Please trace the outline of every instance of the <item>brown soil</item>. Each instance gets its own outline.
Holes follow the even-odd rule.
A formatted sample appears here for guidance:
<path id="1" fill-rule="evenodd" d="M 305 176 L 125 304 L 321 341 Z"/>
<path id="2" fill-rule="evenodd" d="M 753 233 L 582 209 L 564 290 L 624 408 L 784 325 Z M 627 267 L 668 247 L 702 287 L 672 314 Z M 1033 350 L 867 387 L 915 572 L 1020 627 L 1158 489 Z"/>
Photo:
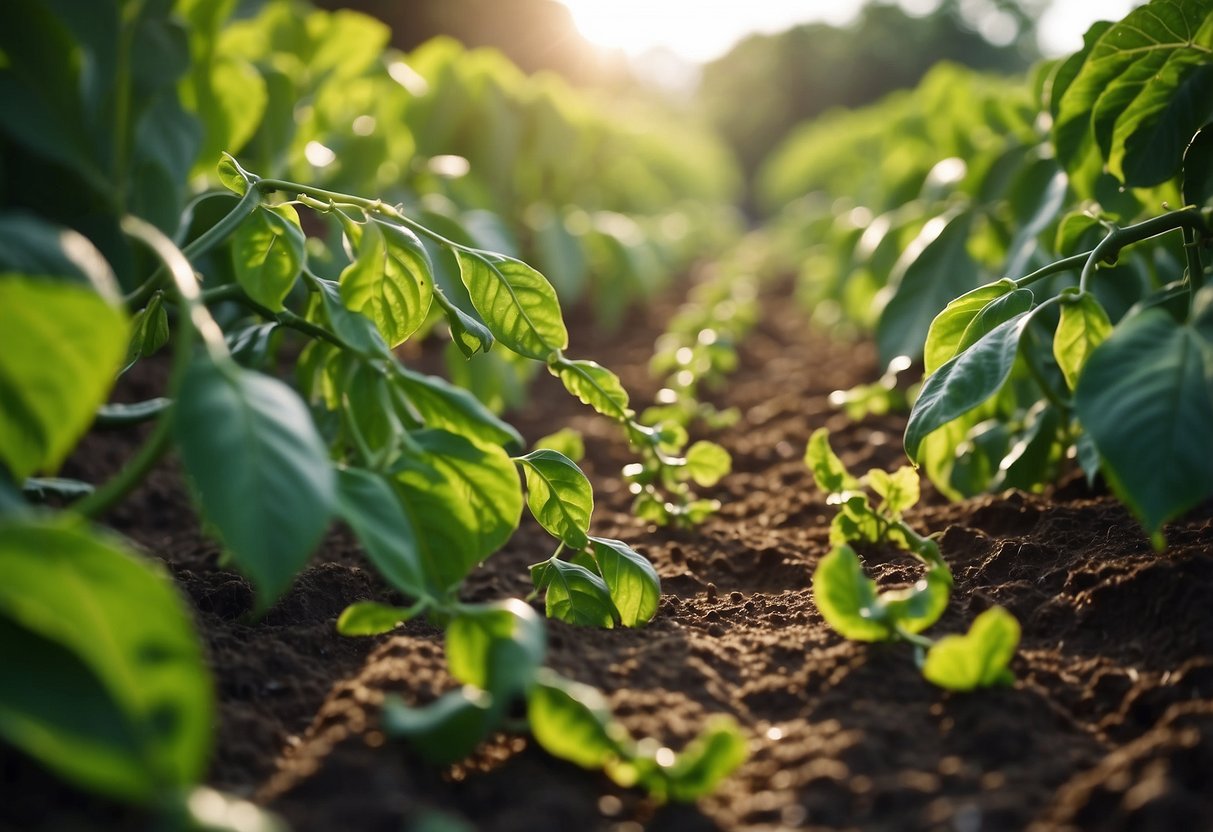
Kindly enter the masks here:
<path id="1" fill-rule="evenodd" d="M 742 422 L 719 437 L 734 455 L 735 471 L 714 493 L 725 505 L 720 515 L 695 531 L 660 530 L 633 519 L 617 474 L 628 453 L 615 431 L 543 379 L 516 424 L 531 439 L 565 424 L 585 432 L 588 455 L 583 466 L 596 485 L 595 533 L 625 539 L 654 562 L 664 582 L 658 618 L 644 630 L 587 631 L 550 621 L 550 664 L 562 673 L 601 688 L 628 729 L 678 747 L 713 713 L 733 715 L 750 739 L 750 760 L 714 794 L 694 806 L 660 806 L 595 774 L 552 759 L 521 737 L 497 737 L 471 760 L 444 770 L 429 768 L 379 732 L 379 704 L 388 693 L 418 704 L 449 688 L 439 631 L 417 622 L 379 639 L 351 640 L 334 635 L 335 617 L 357 599 L 393 600 L 343 530 L 333 531 L 314 564 L 264 620 L 249 621 L 251 591 L 240 577 L 216 565 L 217 550 L 199 531 L 172 465 L 162 468 L 107 520 L 166 562 L 191 602 L 213 663 L 220 714 L 210 783 L 266 803 L 299 830 L 402 830 L 440 814 L 486 830 L 934 829 L 968 831 L 1016 829 L 1213 830 L 1213 507 L 1205 505 L 1168 529 L 1169 550 L 1157 555 L 1121 506 L 1075 479 L 1044 497 L 1014 492 L 949 505 L 930 492 L 909 520 L 935 533 L 958 583 L 953 602 L 933 634 L 959 631 L 990 604 L 1006 606 L 1024 626 L 1014 688 L 964 695 L 944 693 L 922 680 L 906 647 L 847 643 L 825 626 L 811 599 L 810 576 L 827 545 L 829 510 L 800 461 L 809 432 L 824 424 L 853 469 L 902 465 L 900 416 L 850 422 L 827 405 L 829 392 L 875 376 L 873 350 L 811 334 L 785 295 L 775 293 L 721 402 L 741 408 Z M 144 819 L 62 786 L 11 750 L 0 748 L 0 829 L 143 828 Z M 643 368 L 663 319 L 657 311 L 615 337 L 576 337 L 573 354 L 593 357 L 621 372 L 639 402 L 655 391 Z M 468 598 L 488 599 L 528 592 L 526 566 L 551 552 L 545 534 L 528 524 L 467 581 Z M 136 438 L 112 434 L 89 439 L 74 464 L 83 472 L 113 470 Z M 880 550 L 864 552 L 869 570 L 885 584 L 914 579 L 910 561 Z"/>

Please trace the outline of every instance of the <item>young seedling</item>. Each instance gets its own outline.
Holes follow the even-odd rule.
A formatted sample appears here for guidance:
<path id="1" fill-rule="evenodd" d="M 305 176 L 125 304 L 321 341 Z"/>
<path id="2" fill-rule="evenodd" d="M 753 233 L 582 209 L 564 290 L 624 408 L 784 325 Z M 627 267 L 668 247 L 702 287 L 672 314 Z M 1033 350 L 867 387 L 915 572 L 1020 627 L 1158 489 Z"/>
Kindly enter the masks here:
<path id="1" fill-rule="evenodd" d="M 946 689 L 964 691 L 1014 682 L 1008 666 L 1019 639 L 1019 624 L 1000 607 L 988 610 L 976 619 L 967 635 L 945 637 L 937 642 L 921 634 L 945 612 L 953 584 L 953 577 L 934 540 L 916 533 L 901 516 L 919 500 L 919 479 L 914 469 L 905 466 L 892 473 L 873 468 L 861 479 L 854 478 L 830 447 L 828 430 L 822 428 L 812 434 L 804 458 L 828 503 L 839 507 L 830 529 L 831 552 L 822 559 L 813 575 L 813 597 L 826 622 L 847 639 L 870 642 L 905 642 L 914 646 L 916 660 L 928 681 Z M 866 573 L 853 544 L 889 544 L 912 555 L 925 566 L 924 576 L 909 588 L 880 591 Z M 865 488 L 877 498 L 875 506 Z"/>

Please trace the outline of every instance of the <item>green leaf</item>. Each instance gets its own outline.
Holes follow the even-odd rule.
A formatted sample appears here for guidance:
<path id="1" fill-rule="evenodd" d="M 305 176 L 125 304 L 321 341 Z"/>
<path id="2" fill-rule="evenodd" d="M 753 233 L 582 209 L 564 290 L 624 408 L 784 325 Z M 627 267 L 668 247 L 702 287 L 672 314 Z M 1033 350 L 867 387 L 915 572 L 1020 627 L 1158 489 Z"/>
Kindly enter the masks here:
<path id="1" fill-rule="evenodd" d="M 686 471 L 695 483 L 706 488 L 714 486 L 731 471 L 732 460 L 727 450 L 713 442 L 703 440 L 695 442 L 686 452 Z"/>
<path id="2" fill-rule="evenodd" d="M 859 558 L 849 545 L 841 545 L 836 547 L 820 561 L 812 580 L 814 601 L 826 622 L 839 633 L 848 639 L 871 642 L 887 641 L 893 637 L 893 631 L 884 618 L 884 612 L 877 599 L 876 584 L 866 576 Z"/>
<path id="3" fill-rule="evenodd" d="M 819 489 L 829 495 L 838 495 L 859 487 L 859 481 L 849 474 L 844 464 L 833 451 L 829 443 L 829 429 L 819 427 L 811 436 L 804 455 L 804 462 L 810 470 Z"/>
<path id="4" fill-rule="evenodd" d="M 541 274 L 522 262 L 496 254 L 456 251 L 462 281 L 466 287 L 476 310 L 497 340 L 514 352 L 525 357 L 545 361 L 553 352 L 567 348 L 568 337 L 557 298 L 552 286 Z"/>
<path id="5" fill-rule="evenodd" d="M 957 353 L 963 352 L 999 325 L 1022 313 L 1030 311 L 1034 304 L 1034 295 L 1029 289 L 1023 288 L 993 300 L 980 310 L 966 327 L 958 346 Z"/>
<path id="6" fill-rule="evenodd" d="M 1107 314 L 1094 296 L 1089 293 L 1081 293 L 1061 306 L 1060 320 L 1053 341 L 1053 355 L 1070 389 L 1075 389 L 1082 371 L 1090 355 L 1108 336 L 1113 329 Z"/>
<path id="7" fill-rule="evenodd" d="M 351 604 L 343 610 L 337 621 L 337 630 L 341 635 L 349 637 L 372 636 L 390 632 L 401 624 L 410 620 L 418 611 L 414 608 L 404 608 L 366 601 Z"/>
<path id="8" fill-rule="evenodd" d="M 608 588 L 611 598 L 624 627 L 638 627 L 650 621 L 656 613 L 660 602 L 660 579 L 651 563 L 620 540 L 590 537 L 591 548 L 599 571 Z"/>
<path id="9" fill-rule="evenodd" d="M 409 229 L 372 218 L 358 224 L 341 213 L 343 226 L 357 254 L 354 260 L 342 272 L 339 279 L 341 296 L 347 308 L 361 313 L 373 321 L 389 347 L 396 347 L 419 329 L 426 319 L 434 296 L 433 271 L 429 256 L 419 239 Z"/>
<path id="10" fill-rule="evenodd" d="M 619 422 L 626 422 L 634 415 L 629 406 L 629 397 L 620 380 L 613 372 L 593 361 L 585 360 L 566 360 L 555 366 L 553 370 L 568 391 L 600 414 Z"/>
<path id="11" fill-rule="evenodd" d="M 31 276 L 59 278 L 87 285 L 113 306 L 118 307 L 122 302 L 122 292 L 109 263 L 89 238 L 74 230 L 45 221 L 33 215 L 18 211 L 0 212 L 0 275 L 11 273 Z"/>
<path id="12" fill-rule="evenodd" d="M 492 696 L 467 685 L 443 695 L 427 705 L 413 708 L 407 706 L 396 696 L 385 699 L 382 715 L 382 726 L 389 736 L 406 739 L 415 751 L 432 764 L 442 765 L 457 761 L 471 754 L 483 739 L 495 728 L 497 717 L 492 708 Z"/>
<path id="13" fill-rule="evenodd" d="M 456 587 L 473 567 L 502 546 L 518 526 L 523 500 L 519 475 L 509 456 L 501 448 L 477 445 L 458 435 L 441 430 L 425 430 L 411 434 L 413 449 L 399 460 L 393 473 L 401 503 L 417 531 L 417 538 L 428 581 L 442 591 Z"/>
<path id="14" fill-rule="evenodd" d="M 195 63 L 189 83 L 184 86 L 183 97 L 188 106 L 196 112 L 205 129 L 205 137 L 198 158 L 203 171 L 209 168 L 214 159 L 225 151 L 238 153 L 253 135 L 266 110 L 269 98 L 266 81 L 251 63 L 231 56 L 215 55 L 208 61 Z M 225 186 L 235 190 L 236 179 L 230 177 L 222 180 Z"/>
<path id="15" fill-rule="evenodd" d="M 935 317 L 930 326 L 924 348 L 924 376 L 929 376 L 961 350 L 960 344 L 969 325 L 988 304 L 1015 291 L 1014 280 L 1004 279 L 970 290 L 952 301 Z"/>
<path id="16" fill-rule="evenodd" d="M 90 289 L 79 285 L 0 274 L 0 332 L 4 332 L 4 348 L 0 350 L 0 461 L 7 467 L 18 482 L 38 471 L 55 471 L 87 428 L 109 391 L 128 347 L 128 324 L 125 316 Z"/>
<path id="17" fill-rule="evenodd" d="M 118 542 L 58 521 L 13 521 L 0 526 L 0 665 L 12 682 L 0 686 L 0 736 L 74 784 L 125 800 L 151 802 L 170 790 L 195 784 L 205 773 L 213 728 L 211 685 L 185 605 L 161 571 L 131 555 Z"/>
<path id="18" fill-rule="evenodd" d="M 366 356 L 373 356 L 388 359 L 391 353 L 377 327 L 368 317 L 347 308 L 342 300 L 339 283 L 315 278 L 311 283 L 317 290 L 325 320 L 341 340 L 351 348 Z"/>
<path id="19" fill-rule="evenodd" d="M 1152 536 L 1163 524 L 1213 493 L 1213 431 L 1212 346 L 1194 327 L 1177 324 L 1163 309 L 1149 309 L 1122 322 L 1090 356 L 1075 390 L 1075 409 L 1081 423 L 1094 440 L 1103 460 L 1103 469 L 1117 495 L 1132 509 Z"/>
<path id="20" fill-rule="evenodd" d="M 878 469 L 870 470 L 866 476 L 867 483 L 882 501 L 881 512 L 898 519 L 902 513 L 917 504 L 920 496 L 920 487 L 918 473 L 913 467 L 903 466 L 891 473 Z"/>
<path id="21" fill-rule="evenodd" d="M 539 450 L 515 459 L 523 468 L 527 484 L 527 503 L 532 514 L 544 529 L 573 549 L 583 549 L 588 543 L 588 531 L 593 508 L 593 493 L 591 484 L 575 463 L 560 453 L 549 450 Z"/>
<path id="22" fill-rule="evenodd" d="M 371 471 L 354 468 L 339 469 L 337 476 L 336 511 L 355 533 L 378 572 L 394 587 L 410 597 L 418 599 L 431 596 L 432 592 L 419 551 L 417 532 L 388 481 L 381 475 Z"/>
<path id="23" fill-rule="evenodd" d="M 177 439 L 186 471 L 198 496 L 205 519 L 214 526 L 239 567 L 255 584 L 262 610 L 280 595 L 305 564 L 327 527 L 336 501 L 334 469 L 304 403 L 295 392 L 278 380 L 228 364 L 219 365 L 200 358 L 187 370 L 173 417 Z"/>
<path id="24" fill-rule="evenodd" d="M 395 379 L 410 403 L 427 427 L 444 429 L 462 435 L 476 443 L 498 445 L 512 451 L 521 450 L 526 443 L 516 429 L 496 416 L 468 391 L 436 376 L 425 375 L 397 366 Z"/>
<path id="25" fill-rule="evenodd" d="M 691 802 L 713 793 L 720 783 L 744 763 L 748 755 L 748 745 L 745 737 L 732 719 L 725 717 L 714 717 L 708 721 L 703 730 L 677 757 L 676 762 L 661 774 L 667 783 L 668 797 L 674 801 Z"/>
<path id="26" fill-rule="evenodd" d="M 947 636 L 941 639 L 928 651 L 923 668 L 923 676 L 935 685 L 949 690 L 967 692 L 979 688 L 1013 684 L 1014 678 L 1008 666 L 1013 657 L 1020 638 L 1020 626 L 1014 617 L 998 606 L 985 611 L 976 618 L 967 634 Z"/>
<path id="27" fill-rule="evenodd" d="M 221 184 L 233 192 L 241 196 L 245 194 L 255 178 L 241 166 L 233 156 L 224 151 L 216 169 L 216 174 Z"/>
<path id="28" fill-rule="evenodd" d="M 487 690 L 493 695 L 495 706 L 504 703 L 512 697 L 524 694 L 533 686 L 536 673 L 543 663 L 546 651 L 546 636 L 542 621 L 530 606 L 516 598 L 492 604 L 464 608 L 450 621 L 445 636 L 445 647 L 448 666 L 452 676 L 462 683 Z"/>
<path id="29" fill-rule="evenodd" d="M 884 538 L 886 524 L 871 507 L 867 495 L 861 492 L 844 492 L 829 501 L 839 506 L 838 511 L 831 523 L 829 540 L 832 545 L 836 546 L 851 542 L 879 543 Z"/>
<path id="30" fill-rule="evenodd" d="M 603 579 L 584 567 L 558 559 L 549 561 L 549 566 L 544 577 L 546 584 L 545 606 L 547 616 L 578 626 L 613 628 L 617 615 L 608 586 Z"/>
<path id="31" fill-rule="evenodd" d="M 243 221 L 232 236 L 231 248 L 236 278 L 246 293 L 256 302 L 275 312 L 284 309 L 283 302 L 301 271 L 304 259 L 305 238 L 299 224 L 298 216 L 293 206 L 285 205 L 261 206 Z"/>
<path id="32" fill-rule="evenodd" d="M 552 450 L 562 454 L 575 462 L 579 462 L 585 455 L 584 441 L 580 432 L 572 428 L 566 427 L 544 436 L 534 442 L 532 447 L 536 450 L 543 449 Z"/>
<path id="33" fill-rule="evenodd" d="M 924 346 L 932 321 L 952 300 L 974 287 L 980 280 L 980 269 L 969 253 L 967 247 L 974 220 L 974 213 L 966 210 L 934 219 L 926 225 L 918 238 L 907 247 L 889 280 L 893 295 L 881 312 L 876 337 L 882 363 L 887 364 L 899 355 L 914 357 L 923 355 Z"/>
<path id="34" fill-rule="evenodd" d="M 925 577 L 909 588 L 879 593 L 878 604 L 883 609 L 885 618 L 891 626 L 895 626 L 911 633 L 919 633 L 936 623 L 947 607 L 952 585 L 952 576 L 946 568 L 932 567 L 927 570 Z"/>
<path id="35" fill-rule="evenodd" d="M 927 435 L 984 402 L 997 392 L 1009 376 L 1017 354 L 1020 339 L 1034 312 L 1022 312 L 1000 324 L 966 350 L 948 361 L 924 381 L 922 388 L 911 412 L 904 439 L 907 456 L 919 463 L 919 448 Z"/>
<path id="36" fill-rule="evenodd" d="M 491 332 L 483 322 L 449 300 L 436 284 L 434 291 L 434 296 L 447 319 L 449 330 L 453 341 L 465 358 L 470 359 L 478 353 L 487 353 L 492 346 L 495 340 Z"/>
<path id="37" fill-rule="evenodd" d="M 1200 208 L 1208 205 L 1213 196 L 1213 125 L 1206 125 L 1195 136 L 1186 149 L 1183 158 L 1183 198 L 1185 204 Z"/>
<path id="38" fill-rule="evenodd" d="M 1213 45 L 1213 13 L 1202 0 L 1156 0 L 1132 12 L 1097 38 L 1076 76 L 1061 97 L 1055 131 L 1060 147 L 1063 134 L 1079 135 L 1081 130 L 1089 128 L 1111 173 L 1128 185 L 1136 187 L 1159 184 L 1178 171 L 1182 152 L 1192 136 L 1210 115 L 1209 99 L 1213 92 L 1213 72 L 1208 65 L 1208 54 Z M 1079 140 L 1066 137 L 1066 149 L 1074 147 Z M 1069 152 L 1058 155 L 1069 164 Z"/>
<path id="39" fill-rule="evenodd" d="M 543 674 L 528 700 L 528 720 L 532 734 L 539 745 L 551 755 L 587 769 L 600 769 L 610 760 L 621 756 L 621 742 L 626 740 L 626 732 L 612 719 L 605 700 L 596 689 L 560 677 L 550 671 Z"/>
<path id="40" fill-rule="evenodd" d="M 163 304 L 163 293 L 156 292 L 145 307 L 134 316 L 131 322 L 131 333 L 126 355 L 124 371 L 140 359 L 154 354 L 168 341 L 170 334 L 167 313 Z"/>

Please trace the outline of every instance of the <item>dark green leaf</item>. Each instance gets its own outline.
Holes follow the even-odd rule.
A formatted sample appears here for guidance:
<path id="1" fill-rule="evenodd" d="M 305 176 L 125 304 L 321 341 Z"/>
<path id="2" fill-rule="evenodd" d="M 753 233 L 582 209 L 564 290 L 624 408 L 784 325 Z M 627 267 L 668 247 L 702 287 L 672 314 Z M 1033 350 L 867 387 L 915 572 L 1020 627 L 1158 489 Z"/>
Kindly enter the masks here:
<path id="1" fill-rule="evenodd" d="M 262 205 L 242 222 L 232 237 L 232 256 L 236 277 L 244 291 L 255 301 L 273 311 L 283 310 L 283 302 L 301 271 L 303 265 L 305 239 L 295 210 L 291 205 L 268 206 Z"/>
<path id="2" fill-rule="evenodd" d="M 583 549 L 588 543 L 587 535 L 593 508 L 593 495 L 592 486 L 576 464 L 558 452 L 547 450 L 538 450 L 516 459 L 523 468 L 527 484 L 527 502 L 532 514 L 544 529 L 573 549 Z"/>
<path id="3" fill-rule="evenodd" d="M 1104 471 L 1117 494 L 1132 509 L 1152 536 L 1165 522 L 1213 494 L 1213 430 L 1213 392 L 1210 342 L 1191 327 L 1178 324 L 1163 310 L 1150 309 L 1125 321 L 1090 355 L 1075 391 L 1075 409 L 1084 429 L 1091 435 L 1102 457 Z"/>
<path id="4" fill-rule="evenodd" d="M 94 291 L 81 285 L 0 274 L 0 328 L 6 345 L 0 351 L 0 461 L 19 482 L 37 471 L 55 471 L 87 427 L 112 386 L 128 345 L 128 323 L 123 313 L 110 305 Z"/>
<path id="5" fill-rule="evenodd" d="M 547 360 L 552 353 L 567 347 L 568 337 L 555 292 L 544 276 L 520 261 L 494 254 L 457 251 L 461 278 L 477 311 L 497 340 L 517 354 L 537 360 Z"/>
<path id="6" fill-rule="evenodd" d="M 439 428 L 460 434 L 479 444 L 486 443 L 501 446 L 510 451 L 520 450 L 525 444 L 517 430 L 493 414 L 469 392 L 438 377 L 417 373 L 397 366 L 396 379 L 414 409 L 428 427 Z"/>
<path id="7" fill-rule="evenodd" d="M 337 474 L 337 513 L 356 534 L 379 573 L 397 589 L 414 599 L 428 596 L 432 592 L 419 552 L 417 533 L 391 485 L 380 475 L 371 471 L 353 468 L 343 468 Z"/>
<path id="8" fill-rule="evenodd" d="M 608 586 L 603 579 L 584 567 L 561 560 L 552 560 L 544 578 L 546 585 L 545 606 L 548 617 L 555 618 L 577 626 L 613 628 L 617 615 Z"/>
<path id="9" fill-rule="evenodd" d="M 637 627 L 649 622 L 656 613 L 660 600 L 660 580 L 652 564 L 644 557 L 619 540 L 590 537 L 591 547 L 599 571 L 608 588 L 611 598 L 624 627 Z"/>
<path id="10" fill-rule="evenodd" d="M 1014 280 L 1004 279 L 970 290 L 952 301 L 935 317 L 930 326 L 924 348 L 924 375 L 930 375 L 959 352 L 964 333 L 974 319 L 989 303 L 1015 291 Z"/>
<path id="11" fill-rule="evenodd" d="M 52 224 L 34 216 L 19 212 L 0 213 L 0 275 L 11 273 L 42 277 L 64 278 L 87 284 L 112 305 L 118 306 L 122 299 L 122 294 L 110 265 L 102 254 L 88 238 L 71 229 Z"/>
<path id="12" fill-rule="evenodd" d="M 212 694 L 200 647 L 182 602 L 165 576 L 108 539 L 96 536 L 78 526 L 42 521 L 6 523 L 0 531 L 0 665 L 13 682 L 0 685 L 0 736 L 75 784 L 122 799 L 149 802 L 163 795 L 165 789 L 182 788 L 197 782 L 205 772 L 212 733 Z"/>
<path id="13" fill-rule="evenodd" d="M 495 604 L 463 608 L 451 621 L 445 634 L 446 656 L 451 675 L 464 684 L 488 690 L 497 704 L 514 696 L 525 694 L 533 685 L 536 672 L 542 664 L 546 651 L 546 637 L 542 621 L 530 606 L 517 599 L 509 599 Z"/>
<path id="14" fill-rule="evenodd" d="M 487 693 L 465 686 L 449 692 L 429 704 L 414 708 L 408 707 L 397 697 L 390 697 L 384 702 L 382 718 L 383 728 L 389 736 L 405 739 L 414 750 L 431 763 L 441 765 L 451 763 L 469 755 L 495 727 L 496 717 L 492 708 L 492 697 Z"/>
<path id="15" fill-rule="evenodd" d="M 335 478 L 325 445 L 316 431 L 306 407 L 294 391 L 276 379 L 231 365 L 197 360 L 186 373 L 174 415 L 177 440 L 186 470 L 199 498 L 204 518 L 212 524 L 240 567 L 256 585 L 262 609 L 283 592 L 304 565 L 329 524 L 335 504 Z"/>
<path id="16" fill-rule="evenodd" d="M 141 358 L 155 354 L 168 340 L 170 335 L 167 313 L 163 304 L 163 293 L 156 292 L 146 307 L 138 312 L 131 321 L 131 334 L 126 355 L 124 371 Z"/>
<path id="17" fill-rule="evenodd" d="M 1029 289 L 1021 288 L 991 301 L 976 314 L 965 329 L 958 346 L 957 353 L 963 352 L 978 341 L 996 327 L 1017 315 L 1029 311 L 1034 305 L 1034 295 Z"/>
<path id="18" fill-rule="evenodd" d="M 999 607 L 992 607 L 976 618 L 967 634 L 947 636 L 940 640 L 928 651 L 923 668 L 923 676 L 934 684 L 949 690 L 967 692 L 978 688 L 1013 684 L 1014 678 L 1008 666 L 1013 657 L 1020 638 L 1020 626 L 1014 617 Z"/>
<path id="19" fill-rule="evenodd" d="M 1213 125 L 1207 125 L 1198 132 L 1186 149 L 1183 158 L 1183 198 L 1186 205 L 1205 207 L 1213 197 Z"/>

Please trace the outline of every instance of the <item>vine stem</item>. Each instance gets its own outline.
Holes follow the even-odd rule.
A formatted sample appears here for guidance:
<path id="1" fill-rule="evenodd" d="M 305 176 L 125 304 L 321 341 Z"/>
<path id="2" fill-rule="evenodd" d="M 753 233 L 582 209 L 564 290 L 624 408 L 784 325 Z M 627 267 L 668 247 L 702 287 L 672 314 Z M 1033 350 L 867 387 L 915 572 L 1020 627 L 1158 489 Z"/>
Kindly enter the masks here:
<path id="1" fill-rule="evenodd" d="M 1079 287 L 1081 292 L 1088 291 L 1091 278 L 1100 261 L 1114 261 L 1124 247 L 1178 229 L 1185 229 L 1185 241 L 1188 236 L 1187 232 L 1208 233 L 1208 228 L 1201 214 L 1194 210 L 1180 210 L 1161 215 L 1131 226 L 1121 228 L 1112 226 L 1107 236 L 1092 250 L 1083 267 L 1080 278 Z"/>

